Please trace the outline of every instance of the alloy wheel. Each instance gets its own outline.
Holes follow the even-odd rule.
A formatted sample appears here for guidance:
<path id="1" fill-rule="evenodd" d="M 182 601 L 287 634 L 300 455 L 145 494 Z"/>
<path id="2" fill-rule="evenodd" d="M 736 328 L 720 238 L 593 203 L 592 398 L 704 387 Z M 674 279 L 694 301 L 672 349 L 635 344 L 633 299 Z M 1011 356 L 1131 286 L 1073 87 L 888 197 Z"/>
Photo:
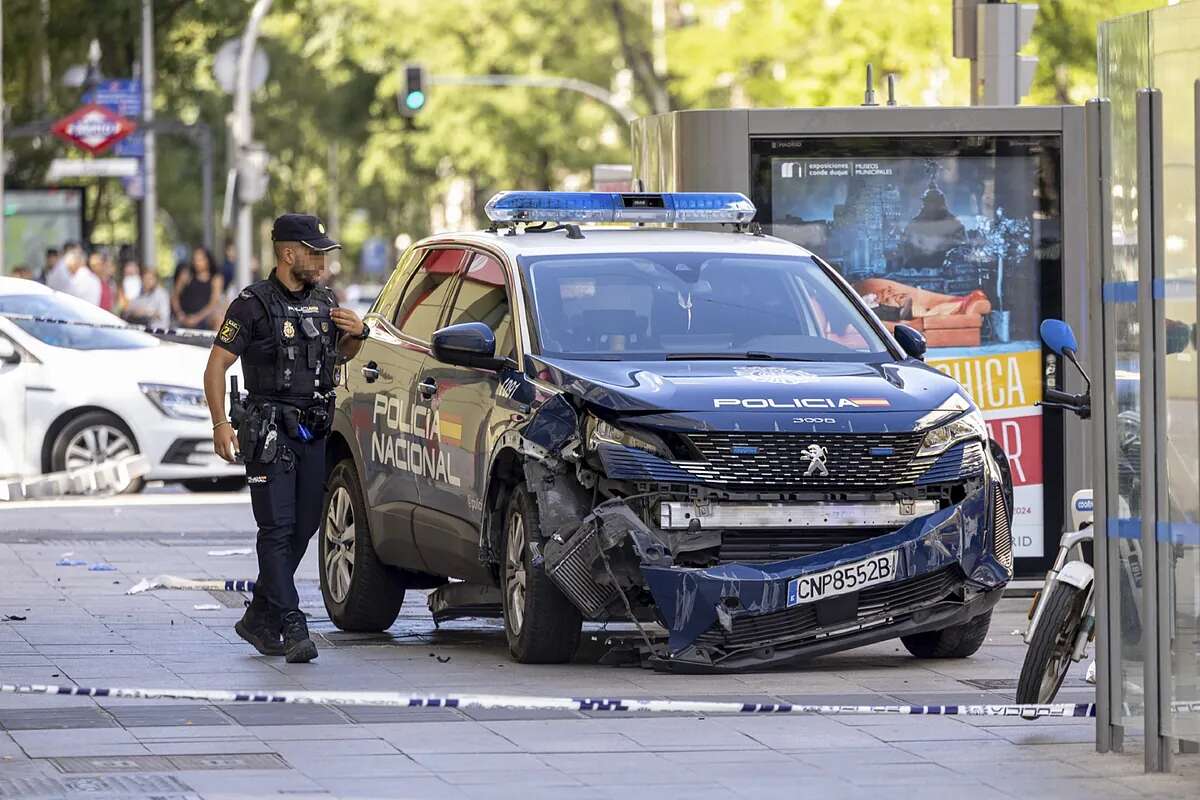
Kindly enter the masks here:
<path id="1" fill-rule="evenodd" d="M 342 486 L 337 486 L 334 491 L 330 501 L 323 533 L 325 540 L 324 565 L 327 586 L 334 603 L 343 603 L 350 591 L 355 560 L 355 525 L 353 505 L 348 490 Z"/>
<path id="2" fill-rule="evenodd" d="M 517 511 L 510 516 L 507 536 L 506 553 L 505 588 L 508 608 L 507 621 L 512 632 L 517 635 L 521 634 L 526 597 L 526 571 L 524 559 L 525 545 L 524 517 Z"/>
<path id="3" fill-rule="evenodd" d="M 137 452 L 130 438 L 115 426 L 102 424 L 88 427 L 81 430 L 70 440 L 65 451 L 64 466 L 69 470 L 91 466 L 133 455 Z"/>

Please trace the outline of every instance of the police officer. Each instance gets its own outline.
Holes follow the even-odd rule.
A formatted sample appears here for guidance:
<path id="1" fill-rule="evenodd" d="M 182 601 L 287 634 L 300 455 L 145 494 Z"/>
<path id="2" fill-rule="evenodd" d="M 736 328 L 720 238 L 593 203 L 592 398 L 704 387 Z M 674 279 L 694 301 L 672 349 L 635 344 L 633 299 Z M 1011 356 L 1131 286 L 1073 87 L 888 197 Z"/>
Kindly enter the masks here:
<path id="1" fill-rule="evenodd" d="M 274 221 L 272 236 L 276 266 L 267 279 L 251 284 L 232 302 L 212 348 L 204 376 L 205 393 L 212 418 L 214 449 L 225 461 L 235 461 L 238 453 L 245 463 L 254 516 L 258 526 L 257 549 L 259 572 L 252 601 L 234 630 L 264 655 L 284 655 L 288 662 L 307 662 L 317 657 L 317 649 L 309 637 L 304 615 L 299 609 L 294 574 L 319 523 L 325 475 L 325 440 L 332 423 L 335 363 L 354 357 L 369 331 L 355 312 L 339 307 L 332 291 L 316 284 L 326 266 L 326 255 L 341 246 L 326 235 L 324 225 L 314 216 L 287 213 Z M 225 381 L 228 368 L 240 357 L 248 395 L 244 403 L 231 395 L 230 416 L 225 415 Z"/>

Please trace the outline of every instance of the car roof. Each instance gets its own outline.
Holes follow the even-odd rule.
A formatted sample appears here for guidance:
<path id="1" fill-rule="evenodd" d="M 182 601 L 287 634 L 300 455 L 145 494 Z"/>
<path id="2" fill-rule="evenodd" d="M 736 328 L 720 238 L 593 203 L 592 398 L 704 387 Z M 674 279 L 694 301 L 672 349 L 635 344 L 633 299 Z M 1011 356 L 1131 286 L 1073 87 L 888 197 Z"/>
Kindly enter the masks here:
<path id="1" fill-rule="evenodd" d="M 435 235 L 422 240 L 417 246 L 436 244 L 473 244 L 499 248 L 511 257 L 608 253 L 653 252 L 705 252 L 755 255 L 812 256 L 809 251 L 795 244 L 776 237 L 738 233 L 675 228 L 605 227 L 580 227 L 583 239 L 569 239 L 566 230 L 542 233 L 523 232 L 511 234 L 506 230 L 451 233 Z"/>
<path id="2" fill-rule="evenodd" d="M 0 295 L 51 294 L 55 291 L 42 284 L 32 280 L 19 278 L 0 276 Z"/>

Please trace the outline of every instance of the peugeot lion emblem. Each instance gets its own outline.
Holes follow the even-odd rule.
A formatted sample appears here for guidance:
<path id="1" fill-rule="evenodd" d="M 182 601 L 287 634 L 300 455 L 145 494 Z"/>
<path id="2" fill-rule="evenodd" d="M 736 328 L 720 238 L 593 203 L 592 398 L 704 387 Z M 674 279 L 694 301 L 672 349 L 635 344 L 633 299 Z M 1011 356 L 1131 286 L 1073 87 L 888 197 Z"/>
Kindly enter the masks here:
<path id="1" fill-rule="evenodd" d="M 811 444 L 806 447 L 800 457 L 809 459 L 809 464 L 807 470 L 804 474 L 805 477 L 816 476 L 827 477 L 829 473 L 826 463 L 828 452 L 826 448 L 817 444 Z"/>

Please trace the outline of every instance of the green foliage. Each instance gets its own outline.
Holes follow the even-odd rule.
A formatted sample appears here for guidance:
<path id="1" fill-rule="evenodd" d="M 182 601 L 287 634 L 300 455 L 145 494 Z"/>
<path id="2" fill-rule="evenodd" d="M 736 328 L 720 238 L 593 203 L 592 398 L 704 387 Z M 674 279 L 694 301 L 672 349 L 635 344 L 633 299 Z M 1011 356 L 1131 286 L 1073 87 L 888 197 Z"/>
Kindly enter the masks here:
<path id="1" fill-rule="evenodd" d="M 254 97 L 255 135 L 272 154 L 270 194 L 255 209 L 262 219 L 293 209 L 329 215 L 336 200 L 351 262 L 368 235 L 427 234 L 432 213 L 453 187 L 467 187 L 478 224 L 483 202 L 498 188 L 587 186 L 591 164 L 629 161 L 627 128 L 611 109 L 579 94 L 541 89 L 428 86 L 429 103 L 411 124 L 401 120 L 394 105 L 406 62 L 420 62 L 430 75 L 516 74 L 572 77 L 625 93 L 625 101 L 641 114 L 658 108 L 861 104 L 865 64 L 874 63 L 882 103 L 885 73 L 895 72 L 903 105 L 965 104 L 968 93 L 967 63 L 951 58 L 951 12 L 947 0 L 892 0 L 884 14 L 875 0 L 667 0 L 667 74 L 653 74 L 650 0 L 276 0 L 259 39 L 271 60 L 270 79 Z M 86 61 L 87 43 L 94 37 L 103 45 L 102 70 L 110 77 L 130 76 L 139 51 L 141 0 L 50 0 L 48 18 L 41 18 L 42 0 L 8 0 L 4 4 L 4 88 L 13 124 L 59 117 L 77 106 L 79 91 L 60 85 L 66 67 Z M 158 116 L 210 125 L 217 145 L 215 176 L 218 211 L 227 161 L 225 119 L 233 103 L 212 78 L 212 58 L 221 44 L 241 34 L 250 6 L 246 0 L 155 0 Z M 1041 57 L 1032 102 L 1081 102 L 1095 91 L 1095 25 L 1103 19 L 1156 4 L 1148 0 L 1043 0 L 1032 51 Z M 200 185 L 195 151 L 182 139 L 160 136 L 159 187 L 162 225 L 173 241 L 196 242 L 201 236 Z M 89 190 L 89 213 L 98 239 L 130 239 L 136 227 L 133 207 L 111 181 Z M 41 185 L 48 159 L 65 153 L 66 147 L 48 137 L 11 142 L 10 185 Z M 48 58 L 50 82 L 41 79 Z"/>

